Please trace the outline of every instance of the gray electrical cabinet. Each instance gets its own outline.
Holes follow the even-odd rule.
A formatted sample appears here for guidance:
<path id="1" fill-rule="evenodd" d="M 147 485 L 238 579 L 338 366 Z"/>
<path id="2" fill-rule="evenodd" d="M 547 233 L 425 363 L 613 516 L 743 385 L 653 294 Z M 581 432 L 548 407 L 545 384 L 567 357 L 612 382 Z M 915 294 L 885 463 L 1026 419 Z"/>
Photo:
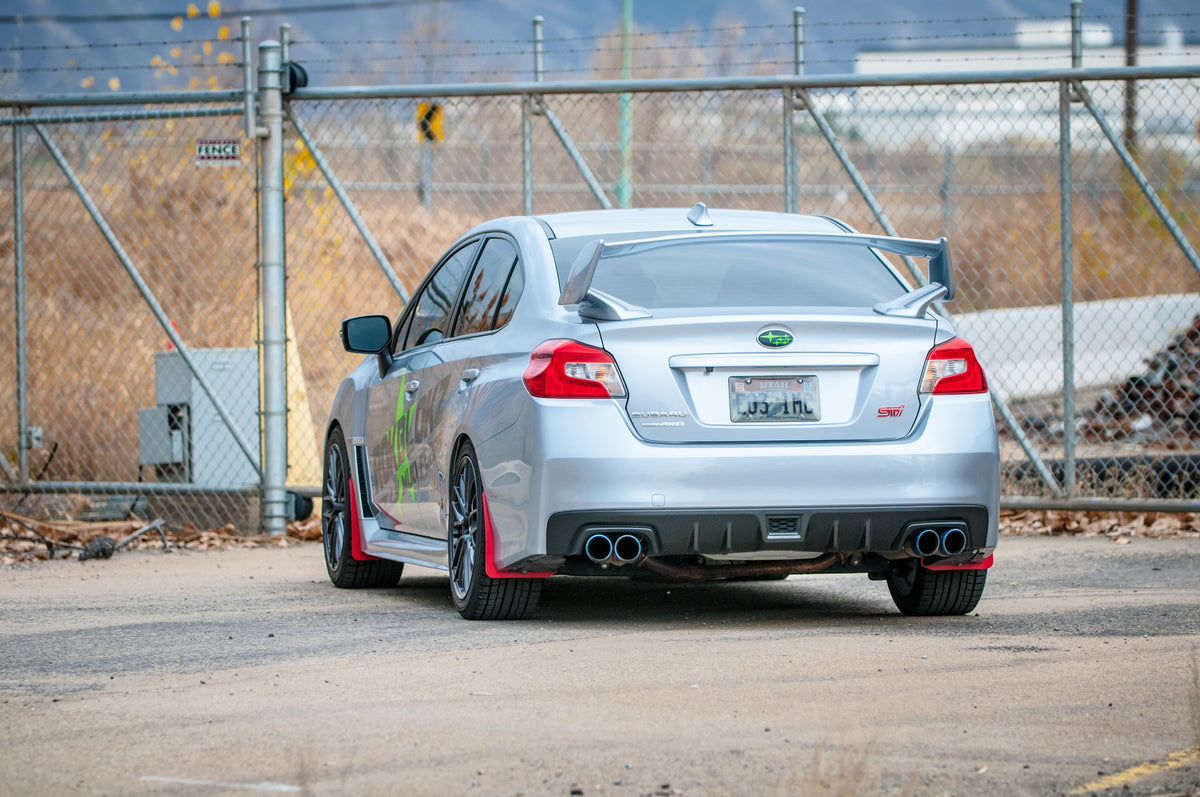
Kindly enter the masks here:
<path id="1" fill-rule="evenodd" d="M 156 406 L 139 411 L 140 464 L 155 467 L 155 481 L 176 482 L 219 489 L 248 487 L 259 483 L 254 467 L 260 459 L 258 360 L 256 349 L 191 349 L 189 353 L 197 368 L 219 398 L 234 425 L 255 456 L 254 466 L 248 459 L 206 392 L 177 351 L 155 353 Z"/>

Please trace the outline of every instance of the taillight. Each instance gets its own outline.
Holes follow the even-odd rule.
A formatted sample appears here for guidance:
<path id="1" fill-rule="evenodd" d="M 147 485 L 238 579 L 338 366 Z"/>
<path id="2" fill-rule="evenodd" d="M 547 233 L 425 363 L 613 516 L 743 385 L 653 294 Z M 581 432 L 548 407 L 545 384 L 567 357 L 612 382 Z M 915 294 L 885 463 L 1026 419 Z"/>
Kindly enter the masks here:
<path id="1" fill-rule="evenodd" d="M 972 348 L 966 341 L 956 337 L 933 348 L 929 353 L 926 360 L 920 389 L 920 393 L 945 394 L 960 394 L 983 393 L 988 390 L 985 376 Z"/>
<path id="2" fill-rule="evenodd" d="M 626 396 L 626 390 L 615 361 L 607 351 L 572 340 L 556 339 L 541 343 L 533 352 L 523 376 L 523 382 L 531 395 L 542 398 L 605 398 Z"/>

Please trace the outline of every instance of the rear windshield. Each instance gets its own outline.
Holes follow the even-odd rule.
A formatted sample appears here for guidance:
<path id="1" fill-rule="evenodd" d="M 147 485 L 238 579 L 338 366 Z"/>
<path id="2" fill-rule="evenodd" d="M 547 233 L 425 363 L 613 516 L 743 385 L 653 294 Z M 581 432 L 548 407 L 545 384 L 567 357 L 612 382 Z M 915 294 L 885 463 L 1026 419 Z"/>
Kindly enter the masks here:
<path id="1" fill-rule="evenodd" d="M 873 251 L 863 246 L 766 239 L 730 241 L 709 240 L 631 244 L 606 254 L 598 263 L 591 287 L 645 308 L 678 308 L 787 306 L 869 307 L 907 293 L 907 289 Z M 552 240 L 561 284 L 566 280 L 585 239 Z"/>

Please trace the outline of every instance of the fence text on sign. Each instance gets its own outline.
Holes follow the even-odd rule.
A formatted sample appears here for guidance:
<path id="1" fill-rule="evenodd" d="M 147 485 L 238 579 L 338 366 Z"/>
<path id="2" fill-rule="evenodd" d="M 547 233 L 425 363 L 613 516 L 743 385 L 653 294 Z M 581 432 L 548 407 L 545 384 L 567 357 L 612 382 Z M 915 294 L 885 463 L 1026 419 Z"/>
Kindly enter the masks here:
<path id="1" fill-rule="evenodd" d="M 395 317 L 424 273 L 457 236 L 487 217 L 605 207 L 626 194 L 632 207 L 694 205 L 819 213 L 843 219 L 861 231 L 951 240 L 959 295 L 944 307 L 988 371 L 1000 431 L 1005 505 L 1200 511 L 1200 276 L 1196 232 L 1200 209 L 1200 67 L 1113 67 L 1029 72 L 743 78 L 296 89 L 285 100 L 268 81 L 247 105 L 243 92 L 114 96 L 74 106 L 64 97 L 21 98 L 2 121 L 12 132 L 0 205 L 15 224 L 2 243 L 12 265 L 0 277 L 0 294 L 12 297 L 0 369 L 0 506 L 29 515 L 85 517 L 162 516 L 177 524 L 254 526 L 278 513 L 280 483 L 298 494 L 318 494 L 326 414 L 338 382 L 354 364 L 336 340 L 343 316 L 381 311 Z M 1133 152 L 1120 135 L 1126 82 L 1136 81 L 1141 126 Z M 271 133 L 271 95 L 281 99 L 282 134 Z M 278 146 L 279 190 L 271 183 L 269 146 Z M 290 58 L 303 62 L 303 46 L 291 45 Z"/>

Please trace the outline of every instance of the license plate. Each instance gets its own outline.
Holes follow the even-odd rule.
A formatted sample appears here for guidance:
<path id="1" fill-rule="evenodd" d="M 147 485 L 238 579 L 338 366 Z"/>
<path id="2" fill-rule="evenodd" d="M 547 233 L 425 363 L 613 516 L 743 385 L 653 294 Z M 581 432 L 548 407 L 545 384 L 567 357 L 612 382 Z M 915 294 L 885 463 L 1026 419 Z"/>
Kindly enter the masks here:
<path id="1" fill-rule="evenodd" d="M 729 401 L 731 421 L 739 423 L 774 422 L 811 422 L 820 420 L 820 409 L 818 377 L 810 375 L 795 377 L 730 377 L 729 382 Z"/>

